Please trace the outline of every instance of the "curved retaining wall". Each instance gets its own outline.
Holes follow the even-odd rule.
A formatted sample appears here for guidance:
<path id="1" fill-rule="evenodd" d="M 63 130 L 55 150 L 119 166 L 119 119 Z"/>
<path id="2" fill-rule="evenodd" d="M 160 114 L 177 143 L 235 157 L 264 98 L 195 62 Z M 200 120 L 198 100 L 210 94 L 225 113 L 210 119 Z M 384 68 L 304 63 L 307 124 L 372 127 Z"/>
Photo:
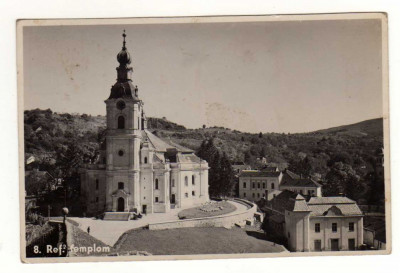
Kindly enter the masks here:
<path id="1" fill-rule="evenodd" d="M 230 228 L 236 224 L 245 224 L 246 221 L 251 221 L 253 224 L 254 216 L 255 212 L 257 212 L 257 206 L 253 203 L 246 200 L 240 199 L 234 199 L 235 202 L 245 204 L 250 206 L 250 208 L 243 212 L 231 213 L 227 215 L 211 216 L 212 217 L 198 218 L 188 219 L 164 222 L 149 224 L 148 228 L 151 230 L 173 229 L 178 228 L 201 227 L 221 227 Z"/>

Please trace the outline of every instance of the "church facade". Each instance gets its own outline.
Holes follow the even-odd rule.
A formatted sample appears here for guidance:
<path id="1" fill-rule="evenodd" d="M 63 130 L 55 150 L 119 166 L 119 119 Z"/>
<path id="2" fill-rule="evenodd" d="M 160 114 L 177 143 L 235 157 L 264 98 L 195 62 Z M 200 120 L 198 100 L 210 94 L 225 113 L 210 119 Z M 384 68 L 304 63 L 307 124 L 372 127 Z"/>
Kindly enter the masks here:
<path id="1" fill-rule="evenodd" d="M 147 213 L 166 212 L 175 207 L 183 208 L 201 204 L 209 200 L 208 187 L 208 163 L 195 155 L 194 151 L 167 140 L 162 140 L 148 130 L 143 101 L 139 99 L 137 86 L 133 85 L 131 78 L 132 70 L 130 66 L 131 58 L 127 50 L 124 33 L 123 49 L 118 53 L 117 82 L 112 86 L 110 96 L 105 100 L 106 108 L 107 124 L 105 140 L 101 147 L 99 159 L 95 163 L 85 164 L 81 170 L 81 197 L 83 210 L 86 215 L 95 215 L 107 212 L 136 212 Z"/>

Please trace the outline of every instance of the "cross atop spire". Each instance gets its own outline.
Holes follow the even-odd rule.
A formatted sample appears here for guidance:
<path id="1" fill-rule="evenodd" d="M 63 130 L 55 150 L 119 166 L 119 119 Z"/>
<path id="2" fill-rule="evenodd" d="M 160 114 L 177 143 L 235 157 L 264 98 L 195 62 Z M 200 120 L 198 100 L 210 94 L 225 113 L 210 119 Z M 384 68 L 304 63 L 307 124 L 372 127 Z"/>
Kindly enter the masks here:
<path id="1" fill-rule="evenodd" d="M 125 50 L 126 50 L 126 45 L 125 47 L 126 43 L 125 38 L 126 37 L 125 28 L 123 31 L 122 37 L 123 35 L 123 45 L 122 49 Z"/>

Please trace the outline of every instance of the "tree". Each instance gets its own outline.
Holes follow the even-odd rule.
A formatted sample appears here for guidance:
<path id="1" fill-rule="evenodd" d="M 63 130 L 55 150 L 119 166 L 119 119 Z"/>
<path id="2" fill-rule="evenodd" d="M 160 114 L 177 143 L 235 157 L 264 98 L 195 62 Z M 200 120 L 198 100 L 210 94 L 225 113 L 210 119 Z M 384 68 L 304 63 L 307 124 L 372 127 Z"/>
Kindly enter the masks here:
<path id="1" fill-rule="evenodd" d="M 234 175 L 232 167 L 229 159 L 226 153 L 223 153 L 223 154 L 220 161 L 220 176 L 219 191 L 219 195 L 225 196 L 229 196 L 231 195 L 234 183 Z"/>
<path id="2" fill-rule="evenodd" d="M 260 137 L 258 138 L 262 138 L 263 136 L 262 132 L 260 132 L 258 136 Z"/>
<path id="3" fill-rule="evenodd" d="M 233 183 L 233 170 L 230 161 L 225 153 L 221 155 L 220 151 L 218 149 L 214 144 L 213 139 L 203 141 L 198 151 L 197 150 L 197 155 L 208 162 L 210 168 L 209 173 L 209 195 L 216 197 L 227 196 L 231 194 Z"/>
<path id="4" fill-rule="evenodd" d="M 303 159 L 298 158 L 295 160 L 290 161 L 289 170 L 294 172 L 295 173 L 300 175 L 303 177 L 309 177 L 311 173 L 312 167 L 308 158 L 309 157 L 306 157 Z"/>
<path id="5" fill-rule="evenodd" d="M 345 194 L 348 197 L 352 199 L 358 199 L 359 195 L 363 190 L 362 186 L 360 182 L 360 178 L 352 168 L 350 165 L 340 162 L 336 162 L 331 168 L 329 172 L 327 173 L 326 178 L 326 182 L 323 189 L 324 196 L 337 196 L 341 194 Z"/>
<path id="6" fill-rule="evenodd" d="M 43 172 L 39 172 L 38 170 L 32 170 L 25 179 L 25 190 L 27 195 L 32 195 L 37 196 L 44 192 L 48 192 L 49 191 L 51 186 L 51 182 L 52 182 L 50 178 L 47 174 Z"/>

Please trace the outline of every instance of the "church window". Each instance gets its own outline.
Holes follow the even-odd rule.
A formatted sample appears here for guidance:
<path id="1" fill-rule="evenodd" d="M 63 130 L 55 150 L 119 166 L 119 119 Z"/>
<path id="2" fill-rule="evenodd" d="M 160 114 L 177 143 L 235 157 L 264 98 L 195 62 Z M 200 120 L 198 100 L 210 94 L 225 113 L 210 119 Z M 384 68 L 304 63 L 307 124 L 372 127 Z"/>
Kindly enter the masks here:
<path id="1" fill-rule="evenodd" d="M 337 223 L 332 223 L 332 232 L 337 232 Z"/>
<path id="2" fill-rule="evenodd" d="M 349 231 L 352 232 L 354 231 L 354 222 L 350 222 L 349 225 Z"/>
<path id="3" fill-rule="evenodd" d="M 243 188 L 246 188 L 246 182 L 243 183 Z"/>
<path id="4" fill-rule="evenodd" d="M 274 183 L 271 183 L 271 189 L 272 189 L 276 188 L 274 187 Z"/>
<path id="5" fill-rule="evenodd" d="M 119 150 L 118 153 L 119 156 L 123 156 L 124 155 L 124 151 L 123 150 Z"/>
<path id="6" fill-rule="evenodd" d="M 192 191 L 192 196 L 195 196 L 195 191 Z"/>
<path id="7" fill-rule="evenodd" d="M 159 188 L 159 183 L 158 179 L 155 179 L 155 189 L 158 190 Z"/>
<path id="8" fill-rule="evenodd" d="M 318 233 L 320 232 L 320 223 L 315 223 L 315 232 Z"/>
<path id="9" fill-rule="evenodd" d="M 118 119 L 118 129 L 125 129 L 125 118 L 123 116 L 119 116 Z"/>
<path id="10" fill-rule="evenodd" d="M 155 202 L 158 203 L 159 202 L 159 198 L 157 197 L 155 197 Z"/>
<path id="11" fill-rule="evenodd" d="M 96 190 L 100 189 L 99 188 L 99 181 L 100 180 L 96 179 Z"/>
<path id="12" fill-rule="evenodd" d="M 147 164 L 148 160 L 147 161 L 147 157 L 144 157 L 144 164 Z"/>
<path id="13" fill-rule="evenodd" d="M 196 176 L 192 175 L 192 185 L 195 185 L 195 177 Z"/>
<path id="14" fill-rule="evenodd" d="M 188 186 L 188 178 L 189 177 L 185 176 L 185 186 Z"/>
<path id="15" fill-rule="evenodd" d="M 124 188 L 124 183 L 122 182 L 118 182 L 118 189 L 123 190 Z"/>

